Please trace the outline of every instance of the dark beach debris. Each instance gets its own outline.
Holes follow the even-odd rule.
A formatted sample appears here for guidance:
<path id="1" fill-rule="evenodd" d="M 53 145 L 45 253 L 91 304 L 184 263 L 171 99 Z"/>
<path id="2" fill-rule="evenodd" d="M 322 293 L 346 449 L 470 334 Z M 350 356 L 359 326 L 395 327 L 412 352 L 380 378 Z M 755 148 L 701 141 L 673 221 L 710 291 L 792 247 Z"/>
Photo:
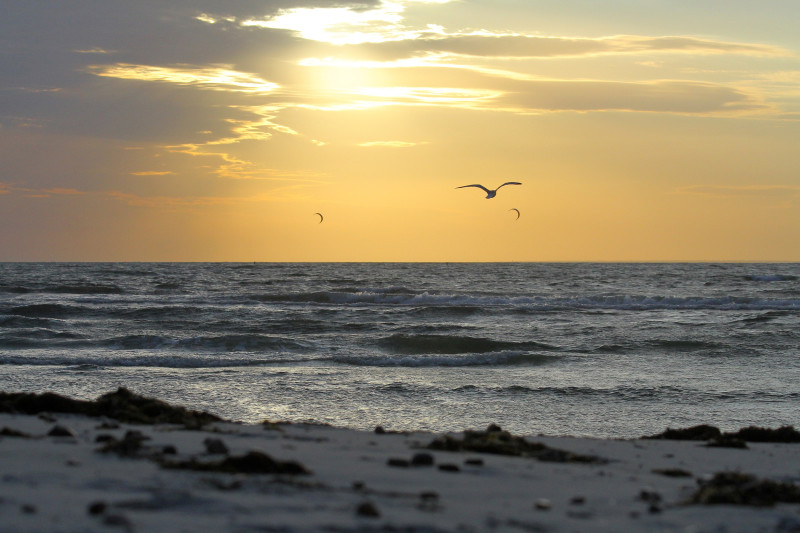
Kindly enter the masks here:
<path id="1" fill-rule="evenodd" d="M 371 502 L 363 502 L 357 506 L 356 510 L 356 514 L 363 517 L 374 518 L 380 517 L 380 513 L 376 506 Z"/>
<path id="2" fill-rule="evenodd" d="M 401 458 L 389 458 L 386 465 L 394 467 L 407 468 L 411 466 L 411 462 L 409 460 Z"/>
<path id="3" fill-rule="evenodd" d="M 206 438 L 203 442 L 205 446 L 207 454 L 217 454 L 228 455 L 228 448 L 221 439 L 217 438 Z"/>
<path id="4" fill-rule="evenodd" d="M 63 437 L 76 438 L 75 432 L 71 429 L 65 426 L 59 425 L 54 425 L 48 433 L 47 436 L 52 437 Z"/>
<path id="5" fill-rule="evenodd" d="M 706 441 L 721 436 L 721 431 L 716 427 L 703 424 L 681 429 L 673 429 L 669 428 L 663 432 L 655 435 L 642 437 L 644 439 L 671 440 Z"/>
<path id="6" fill-rule="evenodd" d="M 33 437 L 29 434 L 4 426 L 0 431 L 0 437 L 6 437 L 27 438 L 31 438 Z"/>
<path id="7" fill-rule="evenodd" d="M 661 494 L 650 488 L 646 488 L 641 490 L 639 495 L 639 499 L 644 502 L 648 505 L 648 512 L 652 514 L 661 513 L 661 504 L 662 498 Z"/>
<path id="8" fill-rule="evenodd" d="M 103 453 L 113 453 L 123 457 L 136 457 L 142 455 L 144 448 L 142 443 L 151 438 L 138 431 L 134 430 L 130 430 L 125 433 L 124 437 L 120 440 L 113 437 L 103 439 L 104 445 L 97 450 Z"/>
<path id="9" fill-rule="evenodd" d="M 777 429 L 773 429 L 753 426 L 749 426 L 729 435 L 733 436 L 747 442 L 796 443 L 800 443 L 800 431 L 798 431 L 792 426 L 782 426 Z"/>
<path id="10" fill-rule="evenodd" d="M 469 458 L 464 461 L 465 466 L 466 465 L 473 466 L 484 466 L 484 460 L 481 458 Z"/>
<path id="11" fill-rule="evenodd" d="M 552 462 L 569 462 L 603 464 L 607 462 L 605 459 L 595 456 L 579 454 L 551 447 L 541 443 L 529 442 L 525 438 L 513 435 L 493 425 L 485 431 L 466 430 L 461 439 L 448 435 L 439 436 L 425 447 L 429 449 L 445 451 L 483 453 L 534 458 L 541 461 Z"/>
<path id="12" fill-rule="evenodd" d="M 190 410 L 182 407 L 174 406 L 162 401 L 135 394 L 121 386 L 117 391 L 105 394 L 94 401 L 77 400 L 47 392 L 42 394 L 26 393 L 10 393 L 0 392 L 0 412 L 29 414 L 52 413 L 50 412 L 77 414 L 115 419 L 121 422 L 141 424 L 179 424 L 191 429 L 198 429 L 209 423 L 222 421 L 222 419 L 210 413 Z"/>
<path id="13" fill-rule="evenodd" d="M 160 464 L 165 468 L 209 472 L 256 474 L 275 474 L 306 475 L 312 473 L 299 463 L 292 461 L 278 461 L 266 454 L 258 451 L 251 451 L 241 456 L 230 456 L 218 461 L 200 461 L 195 458 L 182 461 L 161 460 Z"/>
<path id="14" fill-rule="evenodd" d="M 433 466 L 435 462 L 433 455 L 428 453 L 417 453 L 412 456 L 411 462 L 411 466 Z"/>
<path id="15" fill-rule="evenodd" d="M 96 501 L 89 504 L 87 508 L 88 514 L 96 516 L 97 515 L 104 514 L 108 507 L 108 505 L 103 501 Z"/>
<path id="16" fill-rule="evenodd" d="M 744 447 L 736 444 L 736 440 L 744 442 L 779 443 L 800 443 L 800 433 L 792 426 L 782 426 L 777 429 L 750 426 L 734 432 L 721 432 L 718 428 L 708 425 L 698 425 L 682 429 L 669 429 L 659 434 L 642 437 L 644 439 L 682 440 L 699 441 L 712 441 L 716 440 L 720 443 L 711 445 L 733 447 Z"/>
<path id="17" fill-rule="evenodd" d="M 652 470 L 653 473 L 661 475 L 668 477 L 673 477 L 677 478 L 682 477 L 692 477 L 692 473 L 688 471 L 678 468 L 668 468 L 666 469 L 656 469 Z"/>
<path id="18" fill-rule="evenodd" d="M 441 471 L 447 472 L 451 472 L 455 473 L 460 472 L 460 468 L 458 465 L 450 463 L 444 463 L 446 464 L 442 464 L 438 465 L 438 469 Z"/>
<path id="19" fill-rule="evenodd" d="M 698 481 L 699 487 L 687 503 L 708 505 L 715 504 L 726 504 L 760 506 L 771 506 L 777 503 L 800 503 L 800 488 L 792 483 L 778 482 L 766 479 L 759 479 L 753 475 L 736 472 L 718 472 L 711 479 Z"/>

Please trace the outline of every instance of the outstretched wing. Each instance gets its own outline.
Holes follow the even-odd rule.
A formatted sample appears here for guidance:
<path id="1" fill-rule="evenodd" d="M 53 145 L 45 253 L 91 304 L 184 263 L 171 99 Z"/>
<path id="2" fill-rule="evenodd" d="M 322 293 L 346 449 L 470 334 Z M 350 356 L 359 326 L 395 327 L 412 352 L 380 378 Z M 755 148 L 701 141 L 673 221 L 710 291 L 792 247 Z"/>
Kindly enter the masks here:
<path id="1" fill-rule="evenodd" d="M 517 182 L 507 182 L 496 188 L 498 189 L 506 185 L 520 185 L 523 183 Z"/>
<path id="2" fill-rule="evenodd" d="M 477 187 L 485 191 L 487 194 L 490 193 L 490 190 L 483 186 L 479 184 L 470 184 L 472 185 L 467 185 L 456 187 L 457 188 L 473 187 Z"/>

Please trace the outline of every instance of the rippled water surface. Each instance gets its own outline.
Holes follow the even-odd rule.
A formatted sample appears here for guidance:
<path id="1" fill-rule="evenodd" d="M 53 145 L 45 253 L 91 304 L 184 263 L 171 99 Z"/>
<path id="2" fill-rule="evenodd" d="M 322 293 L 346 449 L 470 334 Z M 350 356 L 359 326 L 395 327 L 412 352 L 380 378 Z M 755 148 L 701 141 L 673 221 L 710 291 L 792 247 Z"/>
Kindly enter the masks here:
<path id="1" fill-rule="evenodd" d="M 115 263 L 103 264 L 0 264 L 0 389 L 8 391 L 52 391 L 88 399 L 120 386 L 234 419 L 255 422 L 263 419 L 308 420 L 358 428 L 457 430 L 495 422 L 515 432 L 630 437 L 697 423 L 711 423 L 730 430 L 746 425 L 796 425 L 800 389 L 800 264 L 187 264 Z"/>

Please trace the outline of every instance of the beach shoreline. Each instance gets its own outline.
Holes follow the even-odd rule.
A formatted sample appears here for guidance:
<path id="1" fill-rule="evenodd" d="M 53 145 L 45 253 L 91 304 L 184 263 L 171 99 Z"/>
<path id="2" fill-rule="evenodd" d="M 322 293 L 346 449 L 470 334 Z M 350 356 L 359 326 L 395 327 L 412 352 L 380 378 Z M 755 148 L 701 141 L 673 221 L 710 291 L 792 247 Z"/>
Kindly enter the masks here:
<path id="1" fill-rule="evenodd" d="M 737 438 L 710 447 L 708 440 L 635 439 L 619 440 L 545 436 L 514 436 L 497 427 L 446 434 L 354 430 L 321 425 L 282 423 L 245 424 L 208 418 L 198 413 L 134 395 L 123 389 L 82 405 L 97 406 L 103 398 L 118 411 L 88 413 L 47 410 L 0 413 L 0 507 L 4 531 L 556 531 L 800 531 L 800 498 L 795 499 L 800 475 L 796 442 L 745 442 Z M 130 422 L 148 411 L 157 420 L 149 423 Z M 742 499 L 737 503 L 712 503 L 722 497 Z M 2 411 L 13 411 L 13 403 L 4 402 Z M 73 411 L 68 401 L 62 410 Z M 120 403 L 119 393 L 129 401 Z"/>

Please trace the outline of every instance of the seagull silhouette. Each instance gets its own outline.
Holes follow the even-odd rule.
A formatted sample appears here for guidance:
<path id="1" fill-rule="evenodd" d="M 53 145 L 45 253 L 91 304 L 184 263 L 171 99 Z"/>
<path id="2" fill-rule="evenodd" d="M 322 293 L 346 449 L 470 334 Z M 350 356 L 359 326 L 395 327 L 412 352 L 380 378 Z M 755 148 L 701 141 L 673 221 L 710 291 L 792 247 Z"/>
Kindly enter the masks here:
<path id="1" fill-rule="evenodd" d="M 487 193 L 486 199 L 490 199 L 495 197 L 498 190 L 502 187 L 506 185 L 520 185 L 523 183 L 517 182 L 506 182 L 495 189 L 491 190 L 479 184 L 474 184 L 461 186 L 455 188 L 475 187 L 479 188 L 483 190 Z"/>
<path id="2" fill-rule="evenodd" d="M 518 220 L 520 217 L 520 212 L 519 210 L 515 208 L 512 208 L 508 210 L 511 211 L 515 211 L 516 213 L 516 219 L 514 220 Z"/>
<path id="3" fill-rule="evenodd" d="M 319 216 L 320 218 L 319 224 L 320 223 L 324 222 L 323 221 L 323 216 L 322 214 L 317 212 L 318 213 L 314 213 L 314 214 Z"/>

